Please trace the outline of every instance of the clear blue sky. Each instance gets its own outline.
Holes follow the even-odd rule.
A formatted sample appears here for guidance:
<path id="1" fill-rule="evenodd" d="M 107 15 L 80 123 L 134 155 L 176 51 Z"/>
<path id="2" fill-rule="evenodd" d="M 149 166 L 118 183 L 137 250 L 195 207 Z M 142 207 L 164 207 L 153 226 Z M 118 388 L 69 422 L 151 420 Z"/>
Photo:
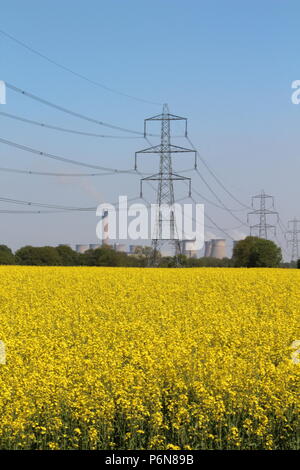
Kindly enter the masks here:
<path id="1" fill-rule="evenodd" d="M 300 78 L 299 40 L 300 5 L 298 1 L 256 0 L 248 1 L 154 0 L 150 2 L 131 0 L 112 0 L 62 1 L 12 0 L 1 6 L 0 28 L 61 64 L 117 90 L 159 103 L 168 102 L 171 112 L 188 117 L 189 135 L 204 157 L 229 189 L 245 203 L 250 203 L 250 197 L 262 189 L 275 196 L 276 206 L 284 222 L 295 215 L 299 217 L 299 139 L 300 107 L 291 103 L 291 82 Z M 68 108 L 117 125 L 143 130 L 143 119 L 161 112 L 160 106 L 132 100 L 92 85 L 47 62 L 0 34 L 0 79 Z M 109 178 L 67 179 L 0 173 L 0 196 L 18 199 L 65 205 L 92 206 L 104 201 L 114 201 L 119 193 L 133 197 L 139 194 L 139 178 L 124 176 L 114 176 Z M 131 168 L 135 151 L 148 145 L 143 139 L 111 140 L 68 135 L 22 123 L 0 116 L 0 137 L 52 153 L 109 167 Z M 95 213 L 83 214 L 37 215 L 1 215 L 1 242 L 16 248 L 24 244 L 95 243 Z M 65 115 L 8 90 L 7 105 L 0 107 L 1 111 L 52 124 L 93 132 L 108 133 L 106 129 Z M 0 144 L 0 166 L 43 171 L 86 171 L 82 168 L 43 159 Z M 232 228 L 240 224 L 227 213 L 206 204 L 206 211 L 221 227 Z M 229 207 L 239 208 L 215 183 L 204 168 L 200 168 L 207 180 Z M 191 173 L 194 187 L 210 199 L 214 199 L 196 174 Z M 192 167 L 192 158 L 176 156 L 175 169 Z M 141 160 L 141 168 L 155 170 L 157 159 L 153 158 L 150 163 Z M 243 229 L 231 233 L 236 239 L 248 232 Z M 219 231 L 208 230 L 208 234 L 223 236 Z M 2 209 L 19 207 L 1 203 Z M 245 218 L 243 212 L 237 212 L 238 217 Z"/>

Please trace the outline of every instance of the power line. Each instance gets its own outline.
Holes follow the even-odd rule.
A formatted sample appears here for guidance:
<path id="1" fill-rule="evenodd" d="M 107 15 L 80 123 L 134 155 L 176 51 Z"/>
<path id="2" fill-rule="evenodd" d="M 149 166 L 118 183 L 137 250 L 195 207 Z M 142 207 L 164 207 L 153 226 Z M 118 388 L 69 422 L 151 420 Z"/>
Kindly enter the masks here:
<path id="1" fill-rule="evenodd" d="M 112 172 L 98 173 L 70 173 L 48 172 L 44 172 L 29 170 L 16 169 L 10 168 L 6 168 L 0 167 L 0 172 L 7 172 L 11 173 L 24 174 L 40 176 L 66 177 L 89 177 L 104 176 L 117 175 L 116 171 Z"/>
<path id="2" fill-rule="evenodd" d="M 245 224 L 243 223 L 239 225 L 234 227 L 227 228 L 223 228 L 220 230 L 224 232 L 223 233 L 230 230 L 230 231 L 237 230 L 243 227 L 244 227 Z M 212 227 L 205 224 L 205 227 L 208 228 L 215 229 L 216 227 L 217 226 Z M 193 202 L 197 204 L 197 203 L 194 198 L 189 196 L 193 201 Z M 195 222 L 197 222 L 195 218 L 192 217 L 191 219 Z M 185 197 L 181 199 L 185 199 L 188 197 Z M 194 189 L 192 192 L 196 192 Z M 201 197 L 203 198 L 204 197 L 200 195 L 200 197 Z M 206 212 L 205 215 L 206 216 L 207 216 Z M 200 194 L 198 193 L 197 193 L 198 195 Z M 219 207 L 218 205 L 217 207 Z"/>
<path id="3" fill-rule="evenodd" d="M 226 207 L 225 206 L 220 200 L 222 206 L 220 206 L 206 197 L 201 194 L 197 190 L 193 188 L 192 192 L 196 194 L 209 204 L 220 209 L 232 212 L 240 212 L 246 210 L 244 209 L 230 209 Z M 212 189 L 204 179 L 202 175 L 198 172 L 198 169 L 194 167 L 195 168 L 191 168 L 191 171 L 196 171 L 204 182 L 205 184 L 210 190 L 219 201 L 218 197 Z M 153 147 L 153 145 L 147 137 L 146 135 L 145 137 L 146 141 Z M 242 225 L 246 225 L 245 223 L 240 220 L 240 221 Z M 183 171 L 189 171 L 187 170 L 182 170 L 179 172 L 183 173 Z M 194 147 L 194 149 L 197 154 L 197 149 L 196 151 Z"/>
<path id="4" fill-rule="evenodd" d="M 211 201 L 207 199 L 197 191 L 194 189 L 192 189 L 192 193 L 194 193 L 198 195 L 200 197 L 205 200 L 209 203 L 216 207 L 223 209 L 223 207 L 217 205 Z M 242 223 L 238 226 L 228 228 L 222 230 L 236 230 L 241 228 L 245 226 L 245 225 L 246 224 Z M 195 202 L 194 198 L 191 198 L 189 195 L 189 199 L 190 198 Z M 210 227 L 206 225 L 204 226 L 211 228 L 216 228 L 214 227 Z M 188 197 L 185 197 L 181 199 L 185 199 Z M 193 221 L 196 221 L 194 220 L 196 219 L 192 218 Z"/>
<path id="5" fill-rule="evenodd" d="M 19 149 L 25 151 L 35 154 L 39 156 L 48 158 L 56 160 L 75 165 L 101 170 L 118 173 L 122 173 L 135 174 L 135 170 L 120 170 L 112 168 L 104 167 L 74 160 L 52 154 L 45 152 L 20 144 L 1 138 L 0 139 L 0 143 L 2 143 Z"/>
<path id="6" fill-rule="evenodd" d="M 6 87 L 14 91 L 48 106 L 70 115 L 93 123 L 102 126 L 121 131 L 128 133 L 131 133 L 139 135 L 143 135 L 142 132 L 129 129 L 118 126 L 102 121 L 92 118 L 80 113 L 73 111 L 44 99 L 37 96 L 33 94 L 12 85 L 6 82 Z"/>
<path id="7" fill-rule="evenodd" d="M 86 208 L 78 207 L 64 206 L 51 204 L 39 203 L 34 202 L 8 198 L 4 197 L 0 197 L 0 201 L 3 202 L 12 204 L 23 205 L 42 207 L 44 208 L 59 209 L 67 211 L 92 211 L 97 209 L 94 207 L 84 207 Z"/>
<path id="8" fill-rule="evenodd" d="M 234 240 L 232 236 L 228 234 L 226 230 L 222 228 L 216 223 L 215 223 L 213 219 L 205 213 L 205 217 L 214 225 L 214 228 L 216 228 L 229 238 L 232 240 Z M 197 203 L 197 202 L 191 195 L 191 198 L 196 205 Z"/>
<path id="9" fill-rule="evenodd" d="M 206 162 L 194 145 L 188 136 L 186 136 L 187 139 L 192 147 L 196 150 L 198 158 L 203 164 L 215 180 L 229 196 L 245 209 L 249 209 L 250 207 L 244 204 L 231 193 L 225 186 L 222 182 L 211 169 Z"/>
<path id="10" fill-rule="evenodd" d="M 97 81 L 89 79 L 89 78 L 59 63 L 26 44 L 3 30 L 0 30 L 0 33 L 29 51 L 40 57 L 63 70 L 68 72 L 79 78 L 80 78 L 94 85 L 112 93 L 132 99 L 138 101 L 150 104 L 157 105 L 161 105 L 161 103 L 155 102 L 134 96 L 109 87 Z"/>
<path id="11" fill-rule="evenodd" d="M 226 207 L 226 206 L 211 187 L 206 181 L 197 168 L 196 171 L 199 176 L 204 183 L 215 197 L 222 206 L 224 210 L 225 210 L 234 218 L 239 222 L 245 226 L 249 226 L 244 222 L 232 212 L 232 210 Z"/>
<path id="12" fill-rule="evenodd" d="M 71 211 L 65 210 L 39 210 L 35 211 L 25 210 L 4 210 L 0 209 L 0 213 L 3 214 L 13 215 L 36 214 L 60 214 L 68 212 L 76 212 L 76 210 Z"/>
<path id="13" fill-rule="evenodd" d="M 243 225 L 239 225 L 239 226 L 224 228 L 222 228 L 222 230 L 227 231 L 232 231 L 237 230 L 243 227 Z M 206 224 L 205 223 L 205 228 L 215 229 L 216 227 L 209 226 Z"/>
<path id="14" fill-rule="evenodd" d="M 278 227 L 279 227 L 282 234 L 285 239 L 286 239 L 286 233 L 288 230 L 289 229 L 285 226 L 280 217 L 278 217 Z M 288 252 L 278 239 L 276 235 L 275 236 L 275 237 L 278 243 L 282 250 L 285 254 L 288 259 L 289 256 Z"/>
<path id="15" fill-rule="evenodd" d="M 285 225 L 280 217 L 278 218 L 279 224 L 279 226 L 283 233 L 284 235 L 286 231 L 287 233 L 288 228 Z"/>
<path id="16" fill-rule="evenodd" d="M 214 221 L 211 217 L 206 214 L 205 213 L 205 217 L 209 219 L 208 220 L 212 223 L 213 223 L 214 227 L 216 228 L 233 241 L 234 241 L 234 238 L 230 235 L 222 228 L 217 224 Z"/>
<path id="17" fill-rule="evenodd" d="M 117 170 L 98 173 L 75 173 L 53 172 L 47 172 L 31 170 L 17 169 L 14 168 L 0 167 L 0 172 L 6 172 L 10 173 L 23 174 L 37 176 L 63 177 L 95 177 L 110 176 L 114 176 L 120 173 L 124 174 L 122 170 Z M 152 173 L 147 173 L 135 172 L 139 175 L 142 176 L 146 175 L 150 175 Z M 182 170 L 182 172 L 191 172 L 190 168 L 185 170 Z M 136 174 L 132 170 L 127 171 L 131 174 Z M 153 190 L 154 189 L 152 185 Z"/>
<path id="18" fill-rule="evenodd" d="M 96 211 L 97 207 L 79 207 L 65 206 L 53 204 L 49 204 L 36 202 L 26 201 L 22 200 L 3 197 L 0 197 L 0 201 L 6 203 L 11 204 L 22 205 L 52 209 L 57 209 L 61 212 L 87 212 Z M 0 213 L 22 213 L 22 211 L 17 211 L 1 210 Z M 139 199 L 138 197 L 128 198 L 126 202 L 130 202 Z M 115 206 L 119 203 L 108 203 L 111 205 Z M 32 211 L 24 211 L 27 213 L 32 213 Z"/>
<path id="19" fill-rule="evenodd" d="M 30 124 L 53 130 L 59 131 L 61 132 L 70 133 L 83 136 L 101 138 L 126 139 L 135 139 L 144 138 L 141 136 L 128 136 L 110 135 L 91 133 L 56 126 L 51 125 L 36 121 L 25 118 L 8 113 L 0 112 L 0 115 L 16 120 Z"/>
<path id="20" fill-rule="evenodd" d="M 240 223 L 240 225 L 231 229 L 224 229 L 220 227 L 215 223 L 211 217 L 209 217 L 205 212 L 205 216 L 214 224 L 214 227 L 207 227 L 215 229 L 216 228 L 224 234 L 229 238 L 233 240 L 233 237 L 226 232 L 226 230 L 235 230 L 242 227 L 246 225 L 242 220 L 236 217 L 232 214 Z M 232 211 L 231 210 L 227 208 L 210 187 L 206 181 L 205 182 L 205 183 L 213 193 L 222 205 L 223 206 L 218 206 L 214 203 L 203 197 L 200 193 L 193 189 L 193 192 L 197 194 L 204 199 L 208 201 L 212 204 L 222 209 L 224 209 L 228 211 Z M 153 149 L 152 143 L 149 140 L 145 134 L 145 137 L 147 141 L 152 147 L 152 149 L 147 149 L 147 153 L 151 152 Z M 196 203 L 195 199 L 190 194 L 189 197 L 194 203 Z M 191 142 L 189 141 L 190 143 L 197 155 L 197 151 Z M 198 174 L 197 166 L 196 163 L 193 169 L 197 171 Z M 192 217 L 192 220 L 197 223 L 196 219 Z M 200 175 L 203 180 L 205 179 Z M 186 152 L 189 149 L 185 149 Z"/>
<path id="21" fill-rule="evenodd" d="M 227 208 L 227 207 L 208 183 L 199 171 L 197 167 L 195 165 L 195 170 L 198 175 L 209 190 L 214 196 L 221 205 L 223 209 L 227 211 L 230 215 L 243 225 L 247 227 L 247 224 L 234 214 L 232 209 Z M 190 140 L 188 136 L 186 136 L 187 139 L 196 152 L 196 154 L 200 159 L 199 153 Z"/>
<path id="22" fill-rule="evenodd" d="M 279 246 L 286 256 L 287 257 L 289 256 L 287 251 L 278 238 L 276 234 L 275 233 L 275 238 Z"/>
<path id="23" fill-rule="evenodd" d="M 80 211 L 79 212 L 96 210 L 96 208 L 72 208 L 72 210 L 68 209 L 52 210 L 16 210 L 0 209 L 0 213 L 5 214 L 44 214 L 55 214 Z M 12 200 L 7 198 L 1 198 L 6 200 L 4 202 L 16 204 L 27 205 L 34 205 L 39 203 L 33 203 L 26 201 Z M 131 198 L 127 198 L 127 202 L 131 202 L 136 200 L 143 199 L 146 203 L 146 207 L 151 207 L 151 203 L 144 198 L 136 197 Z M 116 208 L 116 211 L 126 210 L 126 208 Z M 109 204 L 117 207 L 118 203 L 109 203 Z M 178 202 L 182 199 L 180 199 L 175 202 Z M 47 204 L 47 207 L 52 205 Z M 64 207 L 63 205 L 58 207 Z M 181 198 L 184 199 L 186 198 Z"/>
<path id="24" fill-rule="evenodd" d="M 203 200 L 205 201 L 209 204 L 215 207 L 220 209 L 225 210 L 224 207 L 221 206 L 212 201 L 205 196 L 202 195 L 199 191 L 192 188 L 192 192 L 199 196 Z M 235 211 L 240 211 L 245 209 L 235 209 Z M 231 209 L 229 210 L 233 211 L 233 209 Z M 244 226 L 244 223 L 243 224 Z"/>

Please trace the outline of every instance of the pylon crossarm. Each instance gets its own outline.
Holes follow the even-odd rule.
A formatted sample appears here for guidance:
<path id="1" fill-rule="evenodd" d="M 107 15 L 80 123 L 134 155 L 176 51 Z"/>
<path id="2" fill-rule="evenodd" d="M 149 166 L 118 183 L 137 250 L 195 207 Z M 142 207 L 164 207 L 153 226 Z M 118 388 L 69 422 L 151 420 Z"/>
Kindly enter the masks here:
<path id="1" fill-rule="evenodd" d="M 271 211 L 267 209 L 263 210 L 258 209 L 248 213 L 248 215 L 266 214 L 271 215 L 277 215 L 278 218 L 278 212 L 274 211 Z"/>
<path id="2" fill-rule="evenodd" d="M 136 152 L 136 155 L 143 153 L 160 153 L 161 151 L 161 144 L 157 144 L 159 145 L 152 146 L 148 148 L 146 148 Z"/>
<path id="3" fill-rule="evenodd" d="M 164 120 L 182 120 L 187 121 L 187 118 L 172 114 L 168 113 L 165 115 L 161 114 L 148 118 L 147 118 L 143 121 L 147 121 Z"/>
<path id="4" fill-rule="evenodd" d="M 176 174 L 173 173 L 169 174 L 158 173 L 156 174 L 142 178 L 142 181 L 160 181 L 161 179 L 169 181 L 174 180 L 180 181 L 180 180 L 184 181 L 189 180 L 191 180 L 191 178 Z"/>
<path id="5" fill-rule="evenodd" d="M 257 225 L 253 225 L 249 227 L 254 229 L 256 228 L 258 229 L 260 228 L 260 224 L 255 224 Z M 275 229 L 276 227 L 272 225 L 266 225 L 265 227 L 268 229 Z"/>
<path id="6" fill-rule="evenodd" d="M 197 168 L 197 153 L 195 150 L 173 145 L 169 145 L 167 149 L 166 150 L 162 144 L 158 144 L 158 145 L 143 149 L 139 151 L 135 152 L 135 170 L 137 170 L 137 157 L 141 155 L 142 154 L 161 154 L 162 152 L 166 152 L 170 154 L 177 153 L 193 153 L 194 155 L 194 168 Z"/>
<path id="7" fill-rule="evenodd" d="M 144 137 L 148 136 L 147 135 L 147 123 L 150 121 L 178 121 L 180 120 L 185 121 L 185 136 L 187 136 L 187 118 L 182 117 L 178 116 L 168 113 L 164 113 L 145 119 L 144 122 Z"/>
<path id="8" fill-rule="evenodd" d="M 258 195 L 252 196 L 252 199 L 259 198 L 259 199 L 264 198 L 269 198 L 274 199 L 274 197 L 270 195 L 264 194 L 260 194 Z"/>
<path id="9" fill-rule="evenodd" d="M 137 155 L 144 153 L 148 153 L 152 154 L 157 153 L 161 153 L 162 151 L 166 151 L 169 153 L 192 153 L 196 154 L 197 153 L 195 150 L 186 148 L 184 147 L 173 145 L 169 145 L 167 149 L 167 150 L 160 144 L 154 146 L 137 151 L 136 154 Z"/>

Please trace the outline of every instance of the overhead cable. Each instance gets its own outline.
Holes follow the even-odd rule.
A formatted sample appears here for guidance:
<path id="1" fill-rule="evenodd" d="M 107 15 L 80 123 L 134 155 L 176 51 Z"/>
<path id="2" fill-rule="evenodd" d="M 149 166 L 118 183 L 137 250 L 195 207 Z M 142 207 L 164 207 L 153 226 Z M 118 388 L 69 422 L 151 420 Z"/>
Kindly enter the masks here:
<path id="1" fill-rule="evenodd" d="M 65 206 L 53 204 L 49 204 L 36 202 L 27 201 L 16 199 L 9 198 L 5 197 L 0 197 L 0 202 L 2 202 L 10 204 L 22 205 L 52 209 L 57 209 L 60 211 L 65 212 L 63 211 L 72 212 L 72 211 L 79 212 L 87 212 L 96 211 L 97 207 L 81 207 Z M 134 198 L 128 198 L 126 202 L 130 202 L 139 199 L 138 197 L 132 197 Z M 114 206 L 118 205 L 118 203 L 106 203 Z M 6 213 L 10 211 L 5 210 Z"/>
<path id="2" fill-rule="evenodd" d="M 92 133 L 70 129 L 43 123 L 38 121 L 32 120 L 4 112 L 0 112 L 0 115 L 6 117 L 13 119 L 30 124 L 38 126 L 49 129 L 67 133 L 70 133 L 83 136 L 101 138 L 124 139 L 136 139 L 143 138 L 143 136 L 129 136 L 111 135 Z"/>
<path id="3" fill-rule="evenodd" d="M 35 154 L 39 156 L 48 158 L 56 160 L 75 165 L 107 171 L 118 173 L 124 173 L 135 174 L 135 170 L 122 170 L 90 164 L 83 162 L 59 156 L 35 149 L 27 146 L 10 141 L 6 139 L 0 138 L 0 143 L 2 143 L 19 149 L 25 151 Z"/>
<path id="4" fill-rule="evenodd" d="M 211 169 L 206 162 L 192 142 L 188 136 L 186 136 L 187 139 L 190 144 L 197 153 L 197 155 L 199 159 L 203 164 L 209 172 L 211 175 L 217 182 L 228 195 L 240 205 L 246 209 L 250 209 L 250 206 L 244 204 L 229 191 L 222 182 Z"/>
<path id="5" fill-rule="evenodd" d="M 222 206 L 224 210 L 225 210 L 234 218 L 242 224 L 246 226 L 249 226 L 244 222 L 232 212 L 232 210 L 226 207 L 226 206 L 223 202 L 218 196 L 208 183 L 207 183 L 205 179 L 201 174 L 198 169 L 194 170 L 196 171 L 198 175 L 211 192 Z"/>
<path id="6" fill-rule="evenodd" d="M 73 111 L 44 99 L 26 91 L 6 82 L 6 87 L 29 98 L 33 99 L 41 103 L 46 105 L 77 118 L 79 118 L 95 124 L 128 133 L 131 133 L 143 136 L 143 132 L 133 130 L 119 126 L 114 125 L 109 123 L 92 118 L 80 113 Z"/>
<path id="7" fill-rule="evenodd" d="M 97 81 L 91 79 L 82 74 L 75 71 L 61 64 L 45 55 L 8 33 L 1 29 L 0 33 L 29 51 L 40 57 L 63 70 L 68 72 L 77 77 L 105 90 L 118 95 L 138 101 L 150 104 L 157 105 L 161 105 L 161 103 L 155 102 L 122 92 L 116 89 L 107 86 Z"/>

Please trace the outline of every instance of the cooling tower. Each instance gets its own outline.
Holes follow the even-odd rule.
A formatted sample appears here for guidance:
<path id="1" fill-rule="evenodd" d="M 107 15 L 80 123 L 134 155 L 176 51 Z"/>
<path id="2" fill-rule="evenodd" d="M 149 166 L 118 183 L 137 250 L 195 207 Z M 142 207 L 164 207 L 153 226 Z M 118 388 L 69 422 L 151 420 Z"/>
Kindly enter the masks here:
<path id="1" fill-rule="evenodd" d="M 222 258 L 226 257 L 226 240 L 224 239 L 212 239 L 211 242 L 211 254 L 210 256 L 215 258 L 222 259 Z"/>
<path id="2" fill-rule="evenodd" d="M 212 242 L 210 239 L 209 241 L 205 241 L 205 250 L 204 257 L 210 257 L 211 255 L 212 246 Z"/>
<path id="3" fill-rule="evenodd" d="M 89 245 L 88 245 L 78 244 L 80 245 L 76 245 L 76 252 L 80 253 L 84 253 L 89 250 L 90 246 L 89 248 Z"/>

